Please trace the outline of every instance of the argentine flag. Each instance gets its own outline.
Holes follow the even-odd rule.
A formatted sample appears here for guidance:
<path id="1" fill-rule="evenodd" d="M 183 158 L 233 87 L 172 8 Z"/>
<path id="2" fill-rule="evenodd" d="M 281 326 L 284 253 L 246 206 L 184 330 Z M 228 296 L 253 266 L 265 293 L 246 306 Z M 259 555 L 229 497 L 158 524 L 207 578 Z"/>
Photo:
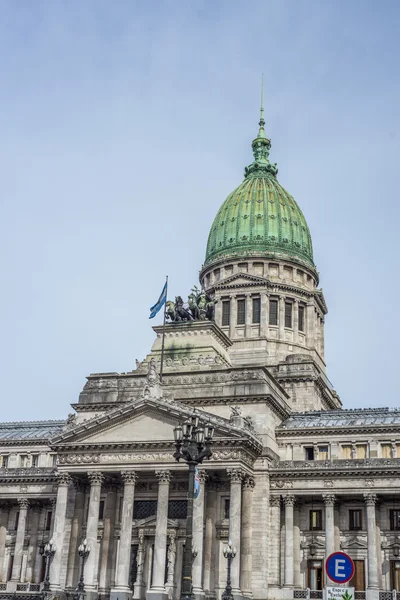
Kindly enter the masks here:
<path id="1" fill-rule="evenodd" d="M 164 305 L 166 303 L 167 293 L 167 280 L 160 295 L 158 300 L 155 305 L 153 305 L 150 309 L 150 314 L 149 319 L 154 318 Z"/>

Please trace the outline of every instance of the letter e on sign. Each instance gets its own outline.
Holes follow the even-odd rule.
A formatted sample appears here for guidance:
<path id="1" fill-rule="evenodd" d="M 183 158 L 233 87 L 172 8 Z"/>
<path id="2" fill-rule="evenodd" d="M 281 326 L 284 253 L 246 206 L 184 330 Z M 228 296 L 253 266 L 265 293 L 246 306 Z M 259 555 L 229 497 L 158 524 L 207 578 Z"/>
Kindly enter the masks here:
<path id="1" fill-rule="evenodd" d="M 343 552 L 335 552 L 326 559 L 325 567 L 326 573 L 330 580 L 336 583 L 341 584 L 347 583 L 353 577 L 355 569 L 353 561 L 350 556 L 349 556 Z"/>

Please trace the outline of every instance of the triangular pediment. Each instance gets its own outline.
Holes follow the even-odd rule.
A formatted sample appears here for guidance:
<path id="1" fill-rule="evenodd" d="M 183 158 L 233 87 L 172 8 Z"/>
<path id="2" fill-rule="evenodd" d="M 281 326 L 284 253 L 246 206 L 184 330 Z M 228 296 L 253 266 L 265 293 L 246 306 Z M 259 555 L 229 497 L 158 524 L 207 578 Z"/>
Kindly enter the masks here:
<path id="1" fill-rule="evenodd" d="M 261 286 L 259 285 L 267 286 L 269 282 L 268 278 L 247 273 L 237 273 L 219 282 L 214 284 L 214 288 L 218 289 L 226 287 L 245 286 L 254 285 Z"/>
<path id="2" fill-rule="evenodd" d="M 143 528 L 156 528 L 156 515 L 152 515 L 152 516 L 138 520 L 134 520 L 133 526 L 140 529 Z M 173 529 L 178 528 L 179 524 L 177 520 L 168 518 L 167 521 L 167 529 Z"/>
<path id="3" fill-rule="evenodd" d="M 134 444 L 134 443 L 149 442 L 173 441 L 173 427 L 193 416 L 193 410 L 177 402 L 154 398 L 141 398 L 81 423 L 72 428 L 66 430 L 51 440 L 51 447 L 61 449 L 73 445 L 85 445 Z M 204 423 L 211 422 L 215 429 L 215 437 L 235 439 L 254 438 L 249 432 L 232 424 L 229 420 L 199 410 L 195 412 Z"/>
<path id="4" fill-rule="evenodd" d="M 341 543 L 340 545 L 341 549 L 365 549 L 367 548 L 367 544 L 365 541 L 358 538 L 353 538 Z"/>

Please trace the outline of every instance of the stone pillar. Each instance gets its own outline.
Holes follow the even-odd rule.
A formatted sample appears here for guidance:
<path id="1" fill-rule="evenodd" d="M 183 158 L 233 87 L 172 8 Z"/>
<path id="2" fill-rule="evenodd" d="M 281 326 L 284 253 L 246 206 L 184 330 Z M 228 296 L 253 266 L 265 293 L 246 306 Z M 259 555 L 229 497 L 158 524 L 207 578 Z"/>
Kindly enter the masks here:
<path id="1" fill-rule="evenodd" d="M 18 498 L 19 510 L 19 515 L 15 546 L 14 551 L 14 560 L 13 564 L 11 580 L 15 582 L 19 582 L 20 580 L 22 563 L 23 554 L 23 550 L 25 535 L 27 515 L 29 506 L 29 500 L 26 498 Z"/>
<path id="2" fill-rule="evenodd" d="M 299 339 L 298 332 L 298 311 L 299 303 L 297 299 L 294 299 L 292 308 L 293 312 L 292 316 L 293 322 L 293 340 L 296 344 L 298 341 L 298 337 Z"/>
<path id="3" fill-rule="evenodd" d="M 206 475 L 205 471 L 199 469 L 198 474 L 200 481 L 200 491 L 198 497 L 194 500 L 193 507 L 193 547 L 197 549 L 197 554 L 193 561 L 192 572 L 192 578 L 193 592 L 196 598 L 204 597 L 204 593 L 202 583 L 203 561 L 203 550 L 204 528 L 204 505 L 205 489 Z"/>
<path id="4" fill-rule="evenodd" d="M 261 292 L 261 307 L 260 313 L 261 311 L 260 328 L 260 337 L 263 338 L 267 337 L 268 326 L 269 322 L 269 298 L 267 293 Z"/>
<path id="5" fill-rule="evenodd" d="M 86 595 L 86 600 L 91 600 L 97 598 L 97 565 L 98 567 L 97 545 L 99 510 L 101 488 L 104 478 L 101 472 L 94 471 L 88 473 L 90 485 L 90 491 L 89 506 L 86 530 L 86 536 L 88 547 L 90 551 L 85 563 L 84 572 L 85 589 Z"/>
<path id="6" fill-rule="evenodd" d="M 133 471 L 121 472 L 121 476 L 124 482 L 124 491 L 122 509 L 119 547 L 116 570 L 115 586 L 111 592 L 110 596 L 111 600 L 119 598 L 123 600 L 130 598 L 132 593 L 129 584 L 129 579 L 131 559 L 132 527 L 135 484 L 138 475 Z"/>
<path id="7" fill-rule="evenodd" d="M 108 486 L 106 499 L 103 523 L 103 536 L 102 540 L 100 561 L 99 582 L 99 589 L 104 592 L 110 588 L 110 558 L 112 551 L 112 547 L 114 539 L 114 533 L 116 509 L 116 505 L 117 487 L 112 484 Z"/>
<path id="8" fill-rule="evenodd" d="M 232 295 L 230 301 L 230 326 L 229 335 L 230 339 L 234 339 L 236 337 L 237 315 L 237 299 L 235 295 Z"/>
<path id="9" fill-rule="evenodd" d="M 288 588 L 292 588 L 294 584 L 294 557 L 293 553 L 294 531 L 294 509 L 295 497 L 292 495 L 288 495 L 283 498 L 285 509 L 285 553 L 284 557 L 285 561 L 284 568 L 284 586 Z"/>
<path id="10" fill-rule="evenodd" d="M 159 481 L 155 539 L 154 547 L 153 570 L 153 584 L 151 588 L 147 593 L 147 597 L 156 600 L 167 600 L 167 595 L 165 591 L 165 580 L 164 582 L 166 557 L 167 535 L 168 505 L 169 495 L 169 486 L 171 478 L 171 472 L 167 470 L 156 471 L 156 475 Z"/>
<path id="11" fill-rule="evenodd" d="M 240 550 L 241 534 L 241 505 L 242 483 L 244 473 L 239 469 L 228 469 L 227 472 L 231 480 L 230 491 L 230 507 L 229 530 L 229 537 L 232 542 L 233 547 L 235 547 L 237 552 L 235 557 L 232 561 L 231 570 L 231 578 L 232 592 L 234 596 L 241 596 L 240 585 L 240 576 L 241 554 Z"/>
<path id="12" fill-rule="evenodd" d="M 6 578 L 6 573 L 3 572 L 4 567 L 5 547 L 8 528 L 8 524 L 10 508 L 10 503 L 6 502 L 2 502 L 0 506 L 0 582 L 4 582 Z"/>
<path id="13" fill-rule="evenodd" d="M 215 305 L 215 309 L 214 307 L 215 313 L 215 322 L 220 328 L 222 325 L 222 302 L 220 298 L 218 298 L 218 302 Z"/>
<path id="14" fill-rule="evenodd" d="M 313 304 L 308 304 L 306 308 L 306 328 L 307 336 L 306 343 L 307 347 L 312 348 L 316 348 L 315 335 L 315 324 L 316 320 L 315 309 Z"/>
<path id="15" fill-rule="evenodd" d="M 213 568 L 215 564 L 215 555 L 216 533 L 215 527 L 217 519 L 217 482 L 214 481 L 207 484 L 206 508 L 205 535 L 204 550 L 204 567 L 203 590 L 210 592 L 214 590 L 214 573 Z"/>
<path id="16" fill-rule="evenodd" d="M 282 296 L 279 297 L 278 306 L 278 316 L 279 336 L 279 340 L 284 342 L 285 338 L 285 298 Z"/>
<path id="17" fill-rule="evenodd" d="M 70 475 L 67 473 L 60 473 L 57 475 L 58 485 L 57 496 L 55 509 L 52 516 L 54 525 L 51 538 L 53 542 L 55 551 L 54 555 L 50 560 L 50 585 L 52 591 L 56 591 L 61 590 L 61 586 L 60 579 L 64 538 L 65 530 L 65 523 L 69 485 L 71 481 Z"/>
<path id="18" fill-rule="evenodd" d="M 87 486 L 83 482 L 76 480 L 74 484 L 76 490 L 75 499 L 75 504 L 74 513 L 71 525 L 71 531 L 69 547 L 68 565 L 67 572 L 66 587 L 76 587 L 79 579 L 80 560 L 78 552 L 78 548 L 83 538 L 82 531 L 84 520 L 85 497 L 87 489 Z"/>
<path id="19" fill-rule="evenodd" d="M 34 504 L 31 509 L 32 513 L 32 522 L 31 526 L 30 535 L 29 545 L 27 559 L 27 567 L 25 581 L 32 583 L 34 582 L 34 578 L 36 559 L 38 547 L 38 538 L 39 522 L 42 506 L 39 504 Z"/>
<path id="20" fill-rule="evenodd" d="M 246 476 L 243 482 L 242 505 L 241 552 L 240 587 L 244 596 L 248 597 L 252 597 L 252 500 L 254 485 L 255 485 L 253 477 Z"/>
<path id="21" fill-rule="evenodd" d="M 332 494 L 324 494 L 323 498 L 325 506 L 325 560 L 333 553 L 335 552 L 335 544 L 334 521 L 334 512 L 335 496 Z M 327 585 L 334 585 L 326 575 Z"/>
<path id="22" fill-rule="evenodd" d="M 377 499 L 376 494 L 371 493 L 369 494 L 364 494 L 365 504 L 366 502 L 367 522 L 367 545 L 368 567 L 368 590 L 378 590 L 378 567 L 377 544 L 376 521 L 375 506 Z"/>
<path id="23" fill-rule="evenodd" d="M 280 586 L 281 555 L 281 496 L 270 496 L 270 525 L 269 562 L 269 569 L 271 580 L 271 584 L 274 586 Z"/>

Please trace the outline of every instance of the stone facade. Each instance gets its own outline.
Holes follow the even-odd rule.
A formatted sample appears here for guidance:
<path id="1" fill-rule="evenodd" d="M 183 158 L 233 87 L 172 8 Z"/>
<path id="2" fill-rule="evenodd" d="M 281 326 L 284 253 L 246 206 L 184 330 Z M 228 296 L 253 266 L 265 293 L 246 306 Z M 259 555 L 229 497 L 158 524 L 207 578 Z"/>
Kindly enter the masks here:
<path id="1" fill-rule="evenodd" d="M 306 597 L 306 588 L 311 588 L 311 597 L 322 598 L 325 558 L 335 550 L 344 550 L 355 560 L 357 600 L 388 600 L 392 590 L 400 587 L 400 410 L 382 409 L 345 410 L 327 377 L 324 353 L 324 320 L 328 310 L 312 262 L 310 239 L 297 260 L 294 250 L 304 234 L 297 232 L 289 252 L 282 251 L 290 241 L 281 230 L 278 251 L 254 244 L 240 255 L 224 254 L 211 244 L 212 257 L 200 271 L 201 284 L 217 301 L 214 321 L 170 323 L 165 328 L 165 355 L 162 385 L 153 380 L 152 365 L 161 363 L 163 327 L 154 327 L 156 339 L 150 352 L 131 373 L 91 373 L 67 420 L 0 424 L 0 594 L 39 594 L 45 577 L 45 561 L 39 549 L 51 539 L 55 552 L 50 562 L 50 586 L 55 595 L 76 590 L 82 567 L 87 598 L 176 600 L 180 596 L 185 535 L 188 474 L 186 465 L 174 461 L 173 427 L 194 415 L 215 427 L 212 457 L 201 466 L 201 492 L 194 504 L 193 591 L 197 600 L 204 597 L 220 599 L 226 584 L 227 567 L 222 549 L 230 538 L 238 551 L 232 563 L 232 587 L 235 598 L 273 599 Z M 271 190 L 258 200 L 276 205 L 269 219 L 286 219 L 286 230 L 300 224 L 282 215 L 284 203 L 305 222 L 293 200 L 280 188 L 278 201 L 271 196 L 277 169 L 267 161 L 269 144 L 262 126 L 252 148 L 262 154 L 264 175 Z M 77 546 L 86 538 L 90 553 L 81 566 Z M 256 176 L 258 161 L 249 166 L 246 177 Z M 251 200 L 229 196 L 232 207 Z M 237 228 L 236 245 L 245 239 Z M 261 218 L 254 207 L 249 219 Z M 219 212 L 218 227 L 224 226 L 223 216 Z"/>

